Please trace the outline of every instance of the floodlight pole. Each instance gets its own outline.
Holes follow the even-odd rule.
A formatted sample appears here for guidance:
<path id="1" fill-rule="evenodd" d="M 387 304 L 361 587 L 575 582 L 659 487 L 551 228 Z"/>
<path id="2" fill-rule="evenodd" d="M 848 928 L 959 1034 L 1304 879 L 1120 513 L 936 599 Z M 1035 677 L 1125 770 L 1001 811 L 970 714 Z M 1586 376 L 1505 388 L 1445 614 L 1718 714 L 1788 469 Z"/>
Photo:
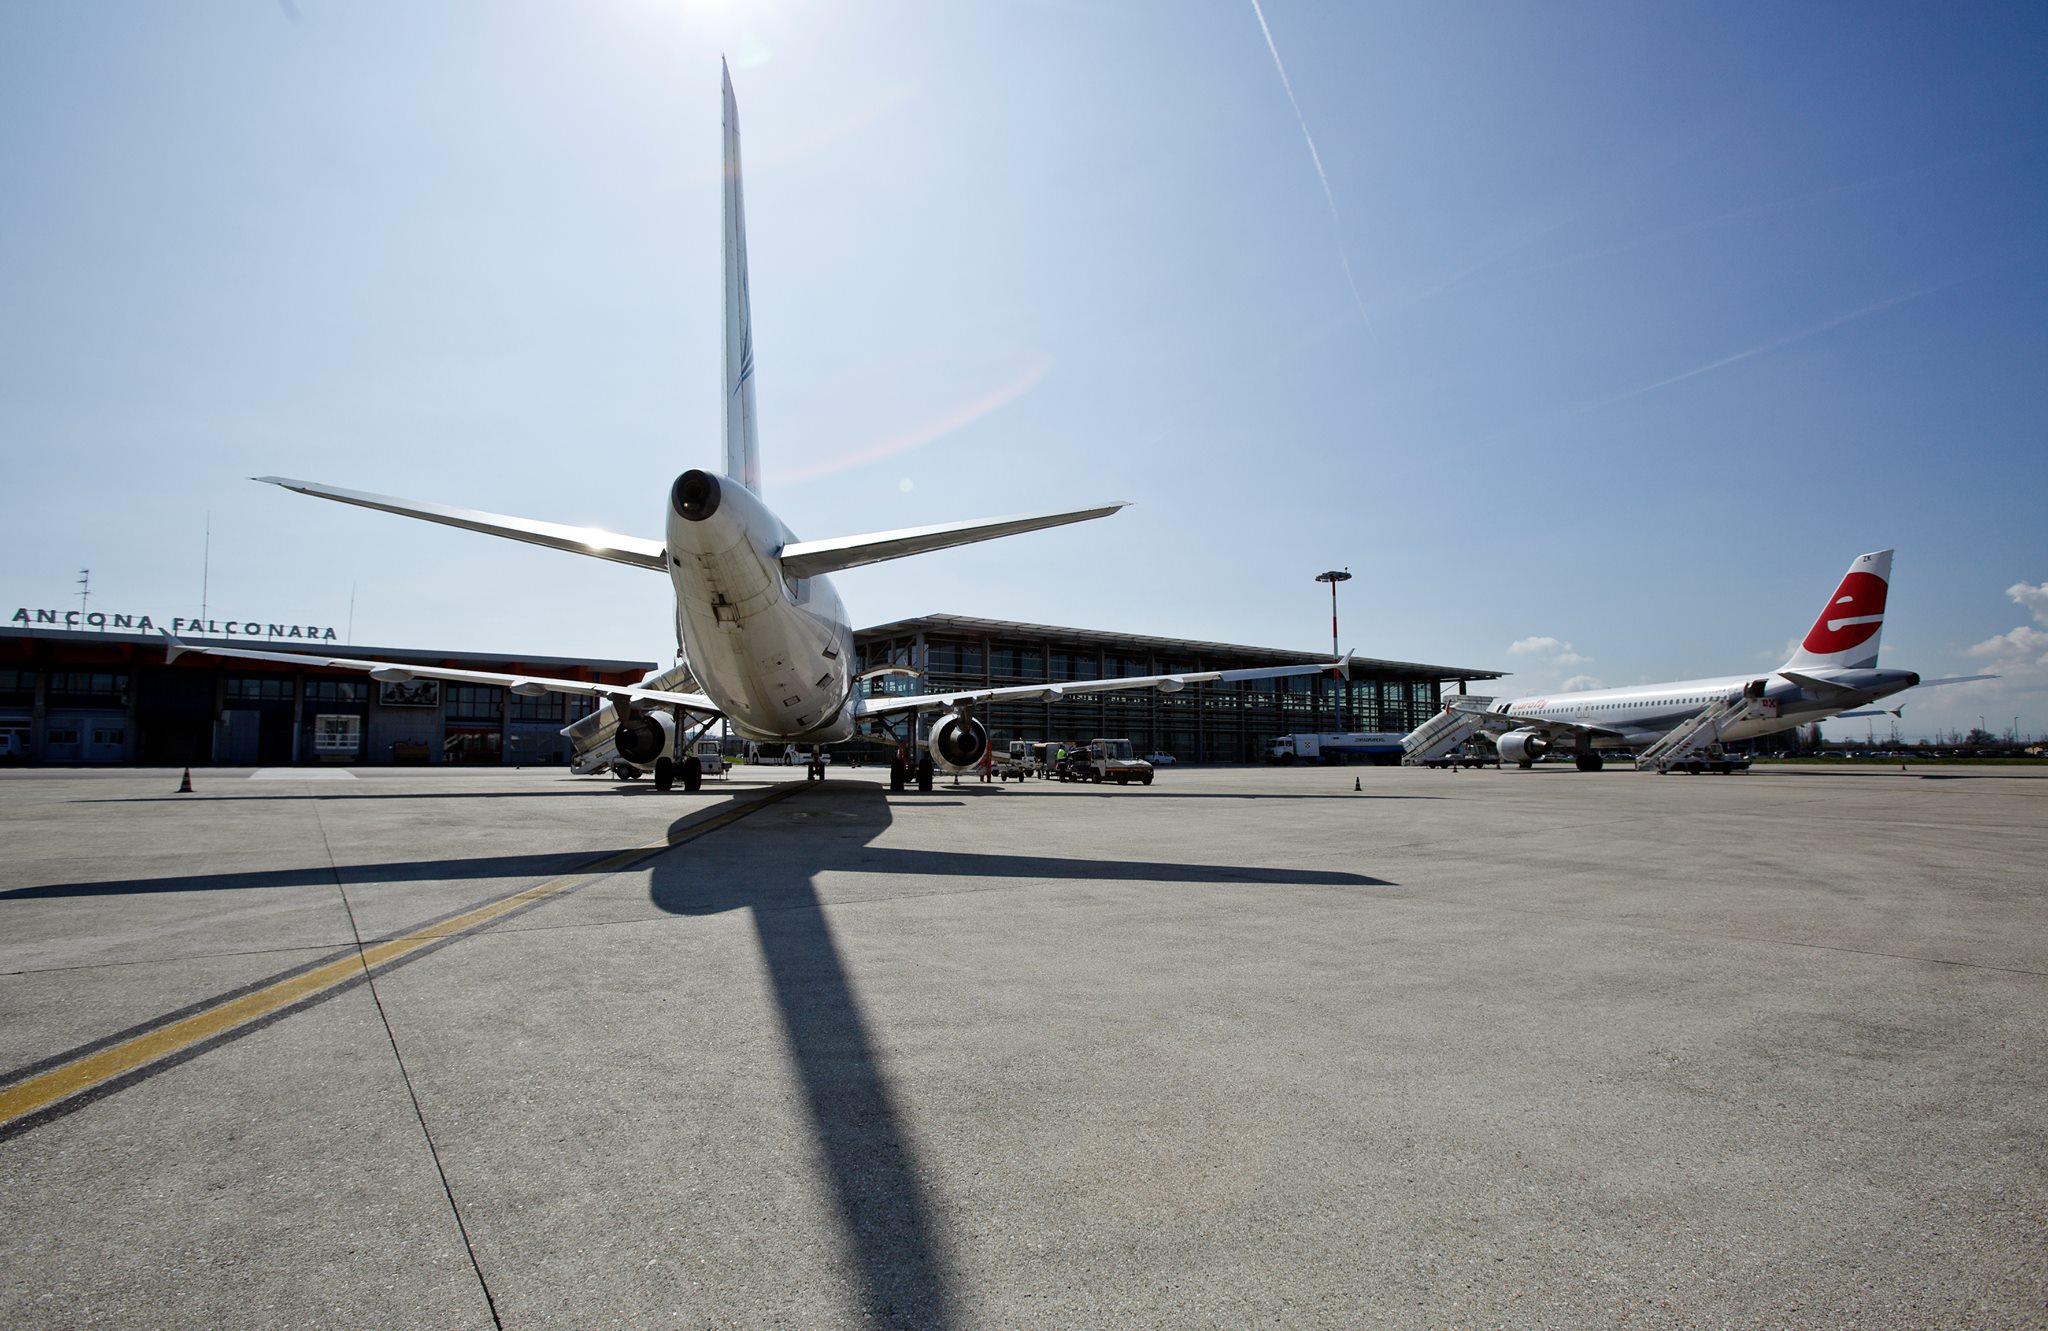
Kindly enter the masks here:
<path id="1" fill-rule="evenodd" d="M 1337 586 L 1340 582 L 1348 580 L 1353 576 L 1346 570 L 1330 570 L 1316 575 L 1315 581 L 1329 583 L 1332 600 L 1332 658 L 1336 660 L 1339 654 L 1338 637 Z"/>

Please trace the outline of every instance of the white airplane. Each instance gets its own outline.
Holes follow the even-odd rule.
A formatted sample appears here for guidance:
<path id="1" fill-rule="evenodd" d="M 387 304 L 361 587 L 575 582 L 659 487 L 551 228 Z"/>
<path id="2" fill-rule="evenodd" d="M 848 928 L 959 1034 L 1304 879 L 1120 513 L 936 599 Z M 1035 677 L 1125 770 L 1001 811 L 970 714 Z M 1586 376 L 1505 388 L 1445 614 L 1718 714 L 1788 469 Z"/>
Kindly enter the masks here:
<path id="1" fill-rule="evenodd" d="M 1310 675 L 1333 669 L 1348 679 L 1350 659 L 1293 666 L 972 689 L 943 694 L 873 697 L 859 694 L 851 624 L 826 575 L 843 569 L 1108 516 L 1122 503 L 811 541 L 799 541 L 762 501 L 754 405 L 754 362 L 736 105 L 728 72 L 724 78 L 725 472 L 690 469 L 669 487 L 664 537 L 653 539 L 349 490 L 279 477 L 256 478 L 301 493 L 663 572 L 673 585 L 679 653 L 685 662 L 632 686 L 185 643 L 167 633 L 171 660 L 184 652 L 366 672 L 382 682 L 430 679 L 498 685 L 525 697 L 554 691 L 600 697 L 611 712 L 596 725 L 580 724 L 584 741 L 610 742 L 625 762 L 653 772 L 657 788 L 669 789 L 678 775 L 694 791 L 702 778 L 699 762 L 679 734 L 686 723 L 699 735 L 722 718 L 744 739 L 812 745 L 811 777 L 823 778 L 822 745 L 848 740 L 865 718 L 933 710 L 945 712 L 930 728 L 928 748 L 936 765 L 952 773 L 975 767 L 989 746 L 987 730 L 974 714 L 977 705 L 1002 700 L 1051 700 L 1098 691 L 1180 690 L 1192 684 Z"/>
<path id="2" fill-rule="evenodd" d="M 1852 710 L 1906 690 L 1990 678 L 1982 675 L 1927 681 L 1912 671 L 1880 669 L 1877 665 L 1893 553 L 1890 549 L 1857 556 L 1791 659 L 1768 676 L 1740 675 L 1520 698 L 1492 705 L 1447 699 L 1445 716 L 1464 716 L 1493 734 L 1500 759 L 1527 768 L 1551 750 L 1575 752 L 1577 770 L 1598 771 L 1602 767 L 1601 748 L 1654 751 L 1661 743 L 1698 737 L 1703 752 L 1723 742 L 1746 740 L 1838 716 L 1871 714 Z"/>

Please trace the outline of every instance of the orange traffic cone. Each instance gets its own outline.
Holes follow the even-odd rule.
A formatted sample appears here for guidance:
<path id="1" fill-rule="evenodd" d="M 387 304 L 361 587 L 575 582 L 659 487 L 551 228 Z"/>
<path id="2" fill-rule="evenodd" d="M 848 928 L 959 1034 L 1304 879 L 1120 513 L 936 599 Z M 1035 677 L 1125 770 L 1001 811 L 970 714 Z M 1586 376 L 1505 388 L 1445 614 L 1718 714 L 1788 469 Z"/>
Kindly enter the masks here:
<path id="1" fill-rule="evenodd" d="M 189 766 L 184 770 L 180 785 L 175 793 L 193 793 Z"/>

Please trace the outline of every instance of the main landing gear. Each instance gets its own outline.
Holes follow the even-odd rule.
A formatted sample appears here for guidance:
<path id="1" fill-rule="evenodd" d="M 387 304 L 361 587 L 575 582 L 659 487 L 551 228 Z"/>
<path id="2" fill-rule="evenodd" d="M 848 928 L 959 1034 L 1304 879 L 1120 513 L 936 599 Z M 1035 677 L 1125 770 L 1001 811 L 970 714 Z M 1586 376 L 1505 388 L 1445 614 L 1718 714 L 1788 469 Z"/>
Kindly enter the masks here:
<path id="1" fill-rule="evenodd" d="M 1603 760 L 1599 753 L 1580 753 L 1575 756 L 1576 769 L 1581 772 L 1596 772 L 1602 770 Z"/>

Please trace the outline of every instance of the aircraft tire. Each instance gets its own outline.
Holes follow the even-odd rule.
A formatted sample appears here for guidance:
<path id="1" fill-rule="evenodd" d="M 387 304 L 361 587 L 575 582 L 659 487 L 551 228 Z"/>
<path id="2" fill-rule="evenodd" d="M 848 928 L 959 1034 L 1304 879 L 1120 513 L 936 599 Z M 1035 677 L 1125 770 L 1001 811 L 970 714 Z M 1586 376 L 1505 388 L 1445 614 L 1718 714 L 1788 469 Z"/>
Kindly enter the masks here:
<path id="1" fill-rule="evenodd" d="M 1602 770 L 1603 761 L 1598 754 L 1581 754 L 1576 757 L 1575 764 L 1578 770 L 1582 772 L 1596 772 Z"/>
<path id="2" fill-rule="evenodd" d="M 636 768 L 626 764 L 614 764 L 613 773 L 618 780 L 629 782 L 637 779 L 641 774 Z"/>
<path id="3" fill-rule="evenodd" d="M 653 774 L 655 790 L 662 792 L 667 792 L 673 789 L 675 774 L 675 763 L 667 757 L 656 758 Z"/>
<path id="4" fill-rule="evenodd" d="M 680 768 L 683 787 L 686 792 L 698 792 L 702 787 L 702 762 L 694 753 L 682 760 Z"/>

